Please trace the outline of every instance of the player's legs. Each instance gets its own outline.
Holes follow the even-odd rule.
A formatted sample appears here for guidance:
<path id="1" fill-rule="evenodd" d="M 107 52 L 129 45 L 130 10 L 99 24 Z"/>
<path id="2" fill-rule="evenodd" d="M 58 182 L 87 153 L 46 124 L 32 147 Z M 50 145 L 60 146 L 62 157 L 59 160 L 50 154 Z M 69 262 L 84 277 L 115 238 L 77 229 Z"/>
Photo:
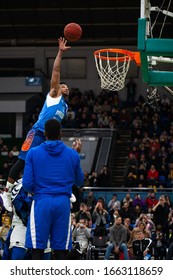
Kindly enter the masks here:
<path id="1" fill-rule="evenodd" d="M 32 249 L 32 260 L 50 260 L 51 258 L 51 252 L 45 252 L 44 250 L 40 249 Z"/>
<path id="2" fill-rule="evenodd" d="M 26 252 L 26 249 L 24 248 L 22 248 L 14 246 L 11 251 L 11 259 L 14 260 L 23 260 L 25 256 Z"/>
<path id="3" fill-rule="evenodd" d="M 10 170 L 7 181 L 6 186 L 6 206 L 5 206 L 8 211 L 11 212 L 12 210 L 11 193 L 14 186 L 14 184 L 18 176 L 23 169 L 25 164 L 25 161 L 21 159 L 18 158 L 18 159 L 15 163 Z"/>
<path id="4" fill-rule="evenodd" d="M 44 255 L 44 249 L 32 249 L 32 260 L 42 260 Z"/>
<path id="5" fill-rule="evenodd" d="M 9 174 L 6 186 L 8 191 L 10 192 L 13 186 L 13 185 L 17 178 L 20 172 L 23 170 L 26 156 L 28 150 L 30 149 L 34 139 L 35 133 L 35 131 L 34 130 L 30 130 L 27 135 L 25 140 L 21 148 L 21 150 L 18 159 L 14 165 L 12 167 L 9 173 Z"/>
<path id="6" fill-rule="evenodd" d="M 59 260 L 67 260 L 68 258 L 69 251 L 67 250 L 54 250 L 54 259 Z"/>
<path id="7" fill-rule="evenodd" d="M 50 260 L 51 258 L 51 252 L 45 252 L 44 250 L 44 254 L 42 259 L 45 260 Z"/>
<path id="8" fill-rule="evenodd" d="M 22 224 L 17 224 L 13 229 L 10 237 L 10 241 L 11 257 L 12 260 L 23 260 L 26 254 L 25 242 L 26 230 L 26 226 L 25 226 Z"/>
<path id="9" fill-rule="evenodd" d="M 26 248 L 36 249 L 40 249 L 43 250 L 47 248 L 47 245 L 49 237 L 50 232 L 51 220 L 52 213 L 50 211 L 51 205 L 49 205 L 50 201 L 46 197 L 38 200 L 34 200 L 32 203 L 30 214 L 28 221 L 26 237 Z"/>
<path id="10" fill-rule="evenodd" d="M 70 211 L 70 200 L 68 196 L 63 196 L 59 195 L 57 196 L 53 196 L 47 197 L 34 201 L 33 201 L 30 214 L 27 230 L 26 239 L 26 248 L 42 249 L 42 250 L 47 248 L 47 242 L 50 237 L 50 247 L 55 250 L 68 250 L 72 248 L 71 232 Z"/>
<path id="11" fill-rule="evenodd" d="M 58 198 L 54 199 L 53 202 L 53 208 L 55 209 L 53 217 L 53 222 L 51 226 L 50 239 L 50 247 L 55 250 L 68 250 L 72 248 L 71 226 L 71 221 L 70 204 L 70 200 L 68 196 L 58 196 Z"/>
<path id="12" fill-rule="evenodd" d="M 8 177 L 8 182 L 12 184 L 14 184 L 15 180 L 16 181 L 19 174 L 23 169 L 25 164 L 25 161 L 19 158 L 18 159 L 15 163 L 10 170 Z"/>
<path id="13" fill-rule="evenodd" d="M 9 192 L 10 192 L 14 184 L 14 183 L 17 179 L 19 174 L 23 171 L 26 157 L 27 153 L 30 148 L 38 146 L 43 142 L 45 141 L 45 137 L 43 133 L 44 132 L 33 130 L 33 129 L 29 131 L 23 144 L 21 148 L 20 153 L 18 157 L 18 159 L 12 167 L 9 173 L 7 182 L 6 187 Z"/>
<path id="14" fill-rule="evenodd" d="M 31 148 L 38 146 L 43 142 L 46 140 L 46 139 L 43 132 L 41 131 L 36 130 L 32 129 L 28 132 L 28 133 L 24 142 L 22 145 L 19 156 L 17 156 L 21 159 L 25 160 L 26 158 L 27 153 L 30 149 Z"/>

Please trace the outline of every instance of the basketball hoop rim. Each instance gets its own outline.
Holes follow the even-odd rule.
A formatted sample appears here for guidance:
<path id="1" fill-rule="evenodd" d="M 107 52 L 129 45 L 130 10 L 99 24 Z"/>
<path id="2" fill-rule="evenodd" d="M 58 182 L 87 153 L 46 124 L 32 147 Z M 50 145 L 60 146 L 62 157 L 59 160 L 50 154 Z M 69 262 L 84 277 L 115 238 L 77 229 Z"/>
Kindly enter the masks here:
<path id="1" fill-rule="evenodd" d="M 99 59 L 106 60 L 117 61 L 123 62 L 129 60 L 135 60 L 136 64 L 139 66 L 141 65 L 140 56 L 140 52 L 132 52 L 128 50 L 123 49 L 111 48 L 108 48 L 104 49 L 97 50 L 94 52 L 94 56 Z M 101 55 L 99 55 L 105 52 L 110 53 L 117 53 L 124 54 L 124 56 L 120 57 L 112 57 Z"/>

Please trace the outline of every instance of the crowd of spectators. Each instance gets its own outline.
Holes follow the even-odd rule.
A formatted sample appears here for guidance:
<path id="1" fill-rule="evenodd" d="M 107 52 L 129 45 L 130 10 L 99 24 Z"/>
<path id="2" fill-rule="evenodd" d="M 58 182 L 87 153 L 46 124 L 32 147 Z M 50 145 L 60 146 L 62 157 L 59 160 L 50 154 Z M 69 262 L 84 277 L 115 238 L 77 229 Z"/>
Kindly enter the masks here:
<path id="1" fill-rule="evenodd" d="M 85 248 L 87 248 L 86 244 L 86 240 L 91 240 L 95 237 L 107 237 L 106 247 L 103 258 L 109 259 L 111 254 L 116 255 L 120 258 L 120 252 L 123 251 L 125 255 L 123 259 L 144 259 L 146 253 L 139 253 L 143 255 L 138 256 L 133 245 L 133 241 L 138 239 L 135 234 L 136 230 L 140 234 L 144 244 L 150 244 L 150 258 L 159 260 L 168 259 L 173 259 L 173 253 L 171 249 L 173 241 L 173 212 L 172 203 L 167 195 L 160 195 L 157 199 L 154 190 L 150 190 L 147 196 L 142 198 L 138 193 L 134 196 L 128 193 L 120 200 L 117 194 L 113 194 L 110 201 L 106 202 L 103 197 L 95 198 L 94 192 L 90 191 L 85 197 L 81 203 L 78 211 L 71 210 L 72 212 L 72 227 L 76 234 L 76 228 L 80 227 L 81 219 L 83 224 L 81 228 L 87 228 L 85 239 Z M 122 233 L 119 237 L 119 241 L 115 240 L 116 245 L 114 248 L 114 237 L 116 239 L 118 233 L 112 236 L 111 231 L 115 232 L 121 226 Z M 99 251 L 93 252 L 93 259 L 99 259 Z M 119 251 L 113 250 L 117 246 L 119 246 Z M 75 236 L 77 235 L 73 234 L 74 241 L 76 241 Z M 123 244 L 122 248 L 117 243 Z M 88 233 L 88 228 L 90 231 L 90 236 Z M 83 230 L 83 235 L 85 235 L 85 231 Z"/>
<path id="2" fill-rule="evenodd" d="M 139 102 L 135 107 L 132 113 L 131 124 L 130 126 L 131 130 L 131 143 L 124 173 L 125 188 L 134 187 L 140 188 L 153 187 L 154 189 L 161 188 L 172 188 L 173 184 L 173 113 L 173 102 L 164 96 L 160 103 L 160 111 L 154 111 L 149 107 L 143 107 L 143 104 Z"/>

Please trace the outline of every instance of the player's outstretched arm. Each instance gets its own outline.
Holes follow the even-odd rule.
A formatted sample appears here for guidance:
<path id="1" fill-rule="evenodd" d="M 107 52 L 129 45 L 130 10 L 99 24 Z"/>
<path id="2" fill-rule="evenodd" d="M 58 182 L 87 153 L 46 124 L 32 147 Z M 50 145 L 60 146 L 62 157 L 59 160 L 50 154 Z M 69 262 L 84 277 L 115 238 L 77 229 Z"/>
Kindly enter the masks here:
<path id="1" fill-rule="evenodd" d="M 66 46 L 67 42 L 68 41 L 64 38 L 60 37 L 58 40 L 59 44 L 59 50 L 54 62 L 52 73 L 51 79 L 51 83 L 50 88 L 51 86 L 51 91 L 53 91 L 55 95 L 56 94 L 60 86 L 60 72 L 61 64 L 63 53 L 71 48 L 70 46 Z"/>

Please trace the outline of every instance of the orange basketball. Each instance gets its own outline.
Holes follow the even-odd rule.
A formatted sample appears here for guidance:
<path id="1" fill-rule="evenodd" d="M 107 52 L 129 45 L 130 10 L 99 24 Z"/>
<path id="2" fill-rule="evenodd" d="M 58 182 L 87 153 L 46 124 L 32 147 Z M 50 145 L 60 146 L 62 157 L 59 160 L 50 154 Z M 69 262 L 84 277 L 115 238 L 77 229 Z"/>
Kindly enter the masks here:
<path id="1" fill-rule="evenodd" d="M 65 38 L 69 41 L 77 41 L 81 38 L 82 34 L 82 29 L 80 25 L 76 23 L 70 23 L 66 25 L 64 29 L 64 34 Z"/>

